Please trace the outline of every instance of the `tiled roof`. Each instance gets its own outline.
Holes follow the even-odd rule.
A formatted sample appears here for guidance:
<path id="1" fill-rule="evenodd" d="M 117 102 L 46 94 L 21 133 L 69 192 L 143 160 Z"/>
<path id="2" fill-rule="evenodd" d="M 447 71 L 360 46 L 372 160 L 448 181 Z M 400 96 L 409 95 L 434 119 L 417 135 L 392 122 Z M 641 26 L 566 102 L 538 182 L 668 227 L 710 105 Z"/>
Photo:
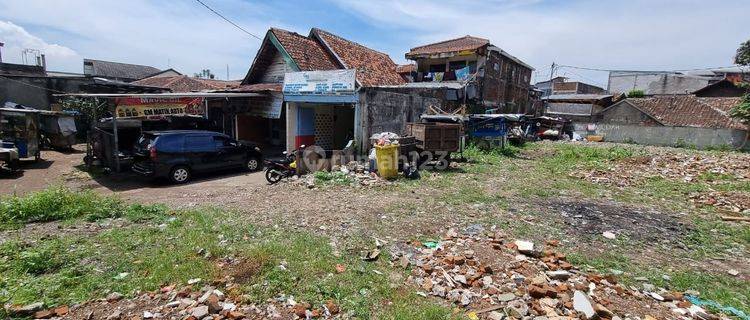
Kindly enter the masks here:
<path id="1" fill-rule="evenodd" d="M 271 28 L 270 30 L 279 41 L 282 46 L 295 62 L 302 71 L 323 70 L 327 70 L 340 69 L 332 56 L 315 40 L 301 35 L 297 33 L 277 28 Z"/>
<path id="2" fill-rule="evenodd" d="M 401 74 L 402 73 L 408 73 L 416 71 L 416 65 L 414 64 L 407 64 L 403 65 L 398 65 L 396 69 L 396 72 Z"/>
<path id="3" fill-rule="evenodd" d="M 356 69 L 357 75 L 357 79 L 361 85 L 365 87 L 381 85 L 395 85 L 405 83 L 404 79 L 396 72 L 397 65 L 393 62 L 387 54 L 373 50 L 360 44 L 348 40 L 321 29 L 313 28 L 311 31 L 311 38 L 318 37 L 323 43 L 324 47 L 328 48 L 344 69 Z"/>
<path id="4" fill-rule="evenodd" d="M 475 37 L 467 35 L 463 37 L 429 44 L 413 48 L 406 55 L 407 58 L 420 55 L 425 55 L 443 53 L 454 52 L 468 50 L 474 50 L 489 44 L 489 40 L 487 39 Z"/>
<path id="5" fill-rule="evenodd" d="M 229 81 L 195 78 L 184 75 L 179 76 L 157 77 L 152 77 L 139 80 L 132 82 L 132 84 L 166 88 L 170 89 L 174 92 L 190 92 L 212 90 L 230 89 L 239 86 L 239 81 Z"/>
<path id="6" fill-rule="evenodd" d="M 282 83 L 260 83 L 256 84 L 249 84 L 241 85 L 235 88 L 231 89 L 231 91 L 250 92 L 259 92 L 263 91 L 282 92 Z"/>
<path id="7" fill-rule="evenodd" d="M 90 63 L 92 67 L 91 73 L 86 73 L 87 76 L 128 79 L 140 79 L 159 72 L 161 70 L 150 66 L 130 64 L 106 61 L 90 59 L 84 59 L 84 71 L 87 71 L 85 65 Z"/>
<path id="8" fill-rule="evenodd" d="M 644 112 L 662 124 L 668 126 L 681 126 L 711 128 L 730 128 L 735 129 L 746 130 L 749 128 L 728 115 L 728 111 L 741 102 L 741 98 L 701 98 L 693 96 L 665 96 L 663 97 L 639 98 L 629 98 L 624 101 Z"/>

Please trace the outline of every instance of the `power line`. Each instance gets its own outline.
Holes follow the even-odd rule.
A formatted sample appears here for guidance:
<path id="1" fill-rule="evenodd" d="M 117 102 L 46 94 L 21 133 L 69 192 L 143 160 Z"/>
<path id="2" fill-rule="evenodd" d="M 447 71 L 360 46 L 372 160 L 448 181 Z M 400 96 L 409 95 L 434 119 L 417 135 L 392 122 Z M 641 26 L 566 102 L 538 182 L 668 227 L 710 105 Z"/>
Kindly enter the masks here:
<path id="1" fill-rule="evenodd" d="M 598 68 L 584 67 L 565 65 L 557 65 L 560 67 L 592 71 L 612 72 L 621 71 L 632 71 L 634 70 L 608 69 Z M 699 68 L 690 69 L 670 70 L 664 70 L 658 72 L 665 72 L 670 71 L 674 72 L 691 71 L 701 71 L 705 70 L 724 69 L 737 67 L 739 66 L 727 66 L 723 67 L 719 67 Z"/>
<path id="2" fill-rule="evenodd" d="M 196 0 L 196 1 L 215 14 L 242 31 L 247 34 L 259 40 L 262 40 L 262 38 L 246 30 L 237 24 L 227 18 L 200 0 Z"/>

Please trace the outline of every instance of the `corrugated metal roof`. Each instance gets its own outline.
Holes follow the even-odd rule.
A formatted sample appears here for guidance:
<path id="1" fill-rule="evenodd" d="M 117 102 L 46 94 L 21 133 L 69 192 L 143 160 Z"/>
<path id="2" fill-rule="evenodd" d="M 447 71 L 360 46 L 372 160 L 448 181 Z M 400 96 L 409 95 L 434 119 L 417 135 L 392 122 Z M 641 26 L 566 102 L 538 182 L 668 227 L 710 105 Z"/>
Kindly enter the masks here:
<path id="1" fill-rule="evenodd" d="M 542 98 L 542 100 L 599 100 L 613 97 L 613 95 L 607 94 L 559 94 L 555 95 L 552 95 Z"/>
<path id="2" fill-rule="evenodd" d="M 88 76 L 128 79 L 141 79 L 161 71 L 157 68 L 149 66 L 123 63 L 90 59 L 84 59 L 84 65 L 91 64 L 92 68 L 90 73 L 85 73 Z M 84 67 L 84 72 L 88 69 Z"/>

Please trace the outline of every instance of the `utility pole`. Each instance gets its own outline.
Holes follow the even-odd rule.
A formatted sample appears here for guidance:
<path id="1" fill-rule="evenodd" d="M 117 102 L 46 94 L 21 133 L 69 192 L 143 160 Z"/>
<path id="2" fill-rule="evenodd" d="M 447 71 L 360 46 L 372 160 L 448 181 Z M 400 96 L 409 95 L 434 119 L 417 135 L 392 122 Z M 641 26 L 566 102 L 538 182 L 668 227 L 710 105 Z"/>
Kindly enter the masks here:
<path id="1" fill-rule="evenodd" d="M 552 83 L 551 81 L 553 78 L 556 66 L 555 62 L 553 62 L 551 66 L 550 75 L 550 84 Z"/>
<path id="2" fill-rule="evenodd" d="M 227 63 L 226 68 L 226 80 L 229 81 L 229 66 Z"/>
<path id="3" fill-rule="evenodd" d="M 4 45 L 4 43 L 2 42 L 0 42 L 0 63 L 2 63 L 2 48 Z"/>

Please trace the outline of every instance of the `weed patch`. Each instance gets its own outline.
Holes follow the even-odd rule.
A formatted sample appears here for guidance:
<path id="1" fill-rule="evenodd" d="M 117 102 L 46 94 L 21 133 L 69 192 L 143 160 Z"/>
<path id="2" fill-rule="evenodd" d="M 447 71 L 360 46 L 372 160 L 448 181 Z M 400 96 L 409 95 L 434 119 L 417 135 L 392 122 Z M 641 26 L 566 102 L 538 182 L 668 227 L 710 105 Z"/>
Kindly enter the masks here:
<path id="1" fill-rule="evenodd" d="M 45 190 L 22 197 L 12 196 L 0 199 L 0 230 L 18 227 L 31 222 L 43 222 L 81 218 L 91 221 L 107 218 L 114 218 L 123 216 L 138 221 L 150 219 L 162 215 L 167 211 L 165 206 L 148 206 L 139 204 L 128 206 L 118 199 L 113 197 L 100 196 L 91 190 L 76 192 L 63 187 L 52 187 Z"/>

